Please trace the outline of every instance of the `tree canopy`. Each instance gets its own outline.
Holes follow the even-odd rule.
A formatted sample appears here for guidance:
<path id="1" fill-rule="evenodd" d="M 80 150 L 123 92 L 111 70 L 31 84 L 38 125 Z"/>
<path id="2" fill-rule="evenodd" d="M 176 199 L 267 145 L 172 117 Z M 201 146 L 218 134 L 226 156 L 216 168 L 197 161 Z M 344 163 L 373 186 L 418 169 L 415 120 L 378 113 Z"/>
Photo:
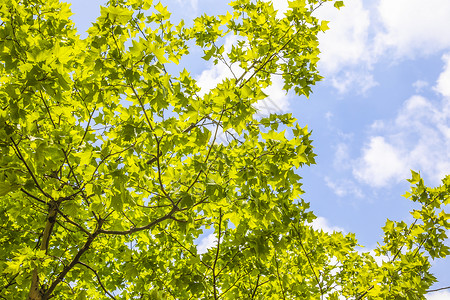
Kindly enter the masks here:
<path id="1" fill-rule="evenodd" d="M 317 34 L 328 29 L 327 22 L 316 18 L 313 12 L 325 2 L 333 2 L 338 9 L 343 1 L 323 0 L 290 0 L 288 12 L 279 17 L 269 1 L 232 0 L 228 14 L 216 16 L 203 15 L 195 19 L 192 26 L 171 23 L 171 14 L 164 5 L 147 0 L 110 0 L 101 10 L 101 14 L 89 30 L 87 38 L 81 39 L 71 19 L 69 4 L 55 0 L 9 0 L 0 2 L 0 298 L 5 299 L 245 299 L 336 299 L 340 296 L 350 299 L 422 299 L 436 279 L 429 271 L 430 259 L 443 258 L 450 252 L 444 244 L 449 217 L 442 208 L 449 203 L 450 177 L 444 178 L 440 187 L 427 188 L 418 173 L 412 171 L 411 191 L 404 195 L 419 204 L 412 223 L 386 220 L 384 240 L 373 254 L 361 251 L 353 234 L 329 233 L 314 229 L 310 224 L 315 217 L 301 196 L 301 168 L 315 163 L 310 130 L 298 124 L 291 114 L 275 114 L 259 117 L 254 104 L 267 97 L 263 90 L 271 85 L 273 76 L 282 76 L 285 90 L 308 96 L 314 83 L 321 79 L 317 69 L 319 49 Z M 179 64 L 196 47 L 204 50 L 203 60 L 226 64 L 232 75 L 205 93 L 187 70 L 169 72 L 170 66 Z M 198 253 L 198 241 L 206 231 L 215 233 L 215 244 L 204 253 Z M 233 35 L 237 42 L 231 49 L 224 49 L 224 39 Z"/>

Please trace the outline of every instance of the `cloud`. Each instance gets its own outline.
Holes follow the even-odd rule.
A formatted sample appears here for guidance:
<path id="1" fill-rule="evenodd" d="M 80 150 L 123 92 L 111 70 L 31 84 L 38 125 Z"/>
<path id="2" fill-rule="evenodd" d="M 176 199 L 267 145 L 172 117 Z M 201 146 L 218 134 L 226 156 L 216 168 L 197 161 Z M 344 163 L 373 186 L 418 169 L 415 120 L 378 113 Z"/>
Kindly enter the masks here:
<path id="1" fill-rule="evenodd" d="M 354 174 L 357 179 L 375 187 L 380 187 L 386 185 L 393 180 L 399 181 L 407 177 L 407 165 L 403 158 L 402 154 L 397 147 L 392 146 L 389 142 L 386 142 L 385 138 L 381 136 L 374 136 L 376 137 L 371 137 L 369 143 L 364 147 L 362 157 L 353 171 Z"/>
<path id="2" fill-rule="evenodd" d="M 375 46 L 378 54 L 383 54 L 388 49 L 392 49 L 397 57 L 411 57 L 417 54 L 424 55 L 432 54 L 450 47 L 450 36 L 449 32 L 450 24 L 450 1 L 446 0 L 429 0 L 425 2 L 420 0 L 380 0 L 378 7 L 378 15 L 381 27 L 375 38 Z"/>
<path id="3" fill-rule="evenodd" d="M 272 1 L 274 9 L 277 10 L 277 16 L 278 18 L 282 18 L 284 14 L 288 9 L 288 1 L 286 0 L 274 0 Z M 268 0 L 265 1 L 268 2 Z"/>
<path id="4" fill-rule="evenodd" d="M 371 67 L 374 60 L 371 49 L 372 47 L 369 37 L 369 31 L 371 24 L 371 18 L 370 11 L 364 7 L 362 0 L 347 0 L 343 8 L 338 10 L 329 3 L 321 7 L 316 11 L 316 15 L 319 19 L 330 21 L 329 25 L 330 29 L 324 33 L 319 34 L 319 47 L 321 51 L 320 58 L 318 65 L 320 71 L 330 83 L 341 94 L 347 93 L 350 90 L 357 90 L 359 94 L 364 94 L 371 88 L 378 85 L 371 73 Z"/>
<path id="5" fill-rule="evenodd" d="M 449 98 L 450 98 L 450 53 L 444 55 L 442 59 L 443 59 L 445 66 L 444 65 L 444 70 L 440 75 L 437 81 L 437 85 L 435 86 L 435 90 L 443 96 Z"/>
<path id="6" fill-rule="evenodd" d="M 434 88 L 438 92 L 437 99 L 428 99 L 418 95 L 413 96 L 406 100 L 393 121 L 375 121 L 372 127 L 376 134 L 370 136 L 362 150 L 362 154 L 354 166 L 353 173 L 358 180 L 375 187 L 386 186 L 409 177 L 409 169 L 419 170 L 434 184 L 438 184 L 444 175 L 449 173 L 450 167 L 450 55 L 443 55 L 444 69 L 440 75 Z"/>
<path id="7" fill-rule="evenodd" d="M 332 86 L 341 94 L 345 93 L 352 89 L 357 91 L 358 94 L 364 95 L 370 89 L 378 85 L 373 76 L 366 70 L 359 70 L 353 69 L 345 71 L 334 74 L 330 76 Z"/>
<path id="8" fill-rule="evenodd" d="M 359 198 L 363 198 L 365 196 L 364 195 L 361 189 L 354 181 L 347 179 L 343 179 L 333 180 L 327 176 L 326 175 L 325 180 L 326 184 L 337 196 L 342 197 L 349 195 L 351 195 Z"/>
<path id="9" fill-rule="evenodd" d="M 180 5 L 186 6 L 184 5 L 189 4 L 192 10 L 196 12 L 197 12 L 198 8 L 198 0 L 187 0 L 189 1 L 183 0 L 176 0 L 176 2 Z"/>
<path id="10" fill-rule="evenodd" d="M 416 93 L 418 93 L 422 92 L 423 89 L 429 86 L 429 83 L 427 81 L 421 80 L 416 80 L 412 85 L 415 90 Z"/>
<path id="11" fill-rule="evenodd" d="M 369 11 L 364 8 L 362 0 L 347 0 L 343 8 L 338 10 L 331 5 L 324 5 L 317 10 L 317 18 L 330 21 L 329 25 L 330 29 L 319 36 L 319 47 L 321 50 L 319 66 L 321 71 L 327 74 L 334 74 L 340 72 L 344 67 L 357 66 L 362 62 L 368 62 L 370 58 L 368 51 L 368 31 L 370 24 L 370 16 Z"/>
<path id="12" fill-rule="evenodd" d="M 202 238 L 199 241 L 197 248 L 197 252 L 198 254 L 202 254 L 207 252 L 209 248 L 215 247 L 217 243 L 217 239 L 214 233 L 213 233 L 206 235 Z"/>
<path id="13" fill-rule="evenodd" d="M 272 85 L 262 90 L 269 96 L 266 99 L 258 101 L 254 106 L 258 109 L 258 113 L 262 115 L 268 115 L 271 113 L 281 112 L 285 112 L 289 110 L 289 101 L 290 95 L 286 93 L 283 89 L 284 84 L 283 79 L 279 76 L 271 76 Z"/>
<path id="14" fill-rule="evenodd" d="M 450 299 L 450 292 L 448 291 L 437 291 L 439 292 L 435 292 L 427 294 L 426 295 L 426 299 L 429 300 L 446 300 Z"/>
<path id="15" fill-rule="evenodd" d="M 345 233 L 345 230 L 342 228 L 335 226 L 330 225 L 327 219 L 323 217 L 316 217 L 318 218 L 314 219 L 312 223 L 311 223 L 313 228 L 316 230 L 323 230 L 323 231 L 328 233 L 332 233 L 335 231 L 341 232 Z"/>
<path id="16" fill-rule="evenodd" d="M 321 54 L 320 53 L 319 69 L 328 81 L 339 93 L 344 94 L 351 90 L 355 90 L 363 94 L 378 84 L 372 74 L 373 66 L 382 59 L 388 61 L 395 62 L 399 59 L 411 58 L 415 56 L 426 56 L 450 48 L 450 0 L 430 0 L 425 3 L 419 0 L 380 0 L 375 3 L 364 5 L 364 0 L 347 0 L 344 7 L 338 10 L 330 5 L 324 5 L 316 11 L 316 16 L 320 19 L 329 20 L 329 30 L 319 35 Z"/>

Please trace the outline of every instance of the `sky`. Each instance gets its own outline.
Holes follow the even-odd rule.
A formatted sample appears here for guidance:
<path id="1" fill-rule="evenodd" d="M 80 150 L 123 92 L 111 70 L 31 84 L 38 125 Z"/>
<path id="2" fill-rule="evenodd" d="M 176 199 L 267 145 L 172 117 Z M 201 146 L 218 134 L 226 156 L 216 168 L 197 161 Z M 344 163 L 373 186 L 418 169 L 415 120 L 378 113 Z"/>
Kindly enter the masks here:
<path id="1" fill-rule="evenodd" d="M 281 92 L 281 81 L 274 80 L 274 84 L 267 92 L 269 99 L 260 105 L 262 114 L 273 111 L 293 113 L 301 125 L 307 125 L 312 131 L 313 144 L 317 155 L 316 165 L 299 170 L 305 192 L 303 196 L 318 217 L 313 226 L 330 231 L 354 232 L 366 251 L 372 250 L 382 239 L 382 228 L 386 219 L 412 221 L 410 210 L 414 208 L 413 204 L 402 196 L 409 188 L 410 169 L 420 172 L 428 186 L 437 186 L 445 174 L 450 174 L 450 0 L 347 0 L 339 11 L 330 5 L 321 7 L 317 12 L 318 17 L 329 21 L 330 30 L 319 36 L 321 55 L 319 69 L 324 80 L 316 85 L 309 99 Z M 185 20 L 187 24 L 199 14 L 223 14 L 229 8 L 226 0 L 167 0 L 162 3 L 168 6 L 174 18 Z M 223 65 L 213 65 L 200 59 L 203 53 L 193 51 L 189 70 L 205 91 L 230 74 Z M 73 19 L 81 35 L 86 36 L 85 32 L 99 14 L 99 5 L 104 1 L 72 0 Z M 450 258 L 434 262 L 432 270 L 440 281 L 434 288 L 450 286 Z M 450 290 L 430 294 L 426 297 L 433 300 L 450 299 Z M 199 249 L 203 251 L 214 243 L 214 237 L 209 235 L 199 242 Z M 274 5 L 281 15 L 287 8 L 287 0 L 274 0 Z M 230 48 L 235 40 L 231 36 L 224 44 Z"/>

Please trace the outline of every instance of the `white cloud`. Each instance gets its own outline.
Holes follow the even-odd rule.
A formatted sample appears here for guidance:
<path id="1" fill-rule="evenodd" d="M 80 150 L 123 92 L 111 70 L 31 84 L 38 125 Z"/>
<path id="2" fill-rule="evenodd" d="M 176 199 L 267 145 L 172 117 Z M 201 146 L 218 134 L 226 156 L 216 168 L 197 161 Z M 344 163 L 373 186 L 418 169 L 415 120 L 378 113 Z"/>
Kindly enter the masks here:
<path id="1" fill-rule="evenodd" d="M 429 83 L 427 81 L 421 80 L 416 80 L 412 85 L 415 90 L 416 93 L 418 93 L 422 92 L 423 89 L 429 86 Z"/>
<path id="2" fill-rule="evenodd" d="M 450 1 L 446 0 L 429 0 L 425 2 L 421 0 L 380 0 L 378 7 L 379 20 L 383 28 L 376 36 L 375 42 L 377 53 L 382 54 L 388 49 L 393 49 L 396 56 L 406 56 L 410 57 L 416 54 L 425 55 L 435 53 L 450 47 Z"/>
<path id="3" fill-rule="evenodd" d="M 362 62 L 366 62 L 370 60 L 368 50 L 368 31 L 370 23 L 370 18 L 369 11 L 364 8 L 362 0 L 347 0 L 343 8 L 338 10 L 331 5 L 324 5 L 317 10 L 317 18 L 330 21 L 329 25 L 330 29 L 319 36 L 319 40 L 321 52 L 320 57 L 321 59 L 319 63 L 320 70 L 326 74 L 332 74 L 337 73 L 344 68 L 342 67 L 357 66 Z"/>
<path id="4" fill-rule="evenodd" d="M 450 292 L 443 290 L 445 291 L 440 291 L 427 294 L 426 295 L 426 299 L 429 300 L 449 300 L 450 298 Z"/>
<path id="5" fill-rule="evenodd" d="M 337 196 L 342 197 L 349 195 L 351 195 L 360 198 L 364 197 L 364 195 L 362 191 L 358 186 L 356 183 L 351 180 L 347 179 L 339 179 L 334 181 L 327 176 L 325 179 L 326 184 Z"/>
<path id="6" fill-rule="evenodd" d="M 442 99 L 427 99 L 421 96 L 415 95 L 406 100 L 403 106 L 393 121 L 376 121 L 371 128 L 378 133 L 371 136 L 362 150 L 362 155 L 357 161 L 353 169 L 354 176 L 359 180 L 373 186 L 380 187 L 403 180 L 409 176 L 409 169 L 419 170 L 434 184 L 438 184 L 444 175 L 450 173 L 450 54 L 443 57 L 445 67 L 434 88 Z"/>
<path id="7" fill-rule="evenodd" d="M 323 217 L 318 217 L 312 221 L 312 227 L 316 230 L 323 230 L 323 231 L 328 233 L 332 233 L 335 231 L 337 231 L 345 233 L 345 230 L 342 228 L 335 226 L 330 225 L 327 219 Z"/>
<path id="8" fill-rule="evenodd" d="M 359 249 L 357 250 L 360 254 L 368 252 L 374 259 L 378 266 L 380 266 L 384 263 L 382 262 L 389 262 L 390 260 L 388 256 L 384 255 L 377 256 L 374 249 L 368 250 L 363 249 Z"/>
<path id="9" fill-rule="evenodd" d="M 324 5 L 318 9 L 316 14 L 319 19 L 330 20 L 330 29 L 326 32 L 319 35 L 320 47 L 321 51 L 319 65 L 319 70 L 337 91 L 342 94 L 355 89 L 362 94 L 378 84 L 371 74 L 374 64 L 383 59 L 394 62 L 399 59 L 428 55 L 450 48 L 450 0 L 432 0 L 425 2 L 418 0 L 380 0 L 375 3 L 366 2 L 366 7 L 363 0 L 347 0 L 344 7 L 338 10 L 330 5 Z M 415 86 L 418 91 L 425 86 Z"/>
<path id="10" fill-rule="evenodd" d="M 350 161 L 349 148 L 348 144 L 344 143 L 341 142 L 336 145 L 335 150 L 335 155 L 333 163 L 333 167 L 338 170 L 345 170 L 350 168 L 349 161 Z"/>
<path id="11" fill-rule="evenodd" d="M 217 239 L 214 233 L 212 233 L 203 237 L 200 241 L 197 247 L 197 252 L 198 254 L 202 254 L 207 252 L 209 248 L 215 247 L 217 244 Z"/>
<path id="12" fill-rule="evenodd" d="M 444 65 L 444 70 L 440 75 L 437 81 L 437 86 L 436 84 L 435 90 L 441 94 L 442 96 L 450 98 L 450 53 L 449 53 L 445 55 L 444 54 L 443 59 L 445 66 Z"/>
<path id="13" fill-rule="evenodd" d="M 316 11 L 316 15 L 319 19 L 330 21 L 329 25 L 330 29 L 324 33 L 319 34 L 320 60 L 318 64 L 320 71 L 331 84 L 341 95 L 351 90 L 356 90 L 360 94 L 365 94 L 367 90 L 377 85 L 377 83 L 371 73 L 371 67 L 373 62 L 373 58 L 371 42 L 369 38 L 369 31 L 371 24 L 371 18 L 370 11 L 364 7 L 362 0 L 349 0 L 345 2 L 345 6 L 338 10 L 329 3 L 321 7 Z"/>
<path id="14" fill-rule="evenodd" d="M 378 84 L 370 73 L 366 70 L 360 70 L 352 69 L 346 71 L 340 72 L 337 74 L 332 74 L 330 77 L 332 86 L 337 89 L 340 94 L 346 93 L 351 89 L 356 90 L 358 94 L 364 94 L 370 89 L 378 85 Z"/>
<path id="15" fill-rule="evenodd" d="M 194 10 L 196 12 L 198 9 L 198 0 L 176 0 L 176 2 L 180 5 L 186 6 L 184 5 L 189 4 L 192 10 Z"/>
<path id="16" fill-rule="evenodd" d="M 286 0 L 263 0 L 266 2 L 272 2 L 274 8 L 277 12 L 277 16 L 278 18 L 282 18 L 284 14 L 288 9 L 288 1 Z"/>
<path id="17" fill-rule="evenodd" d="M 386 185 L 394 179 L 394 180 L 398 181 L 407 177 L 407 166 L 399 149 L 393 146 L 388 142 L 386 142 L 384 137 L 380 136 L 374 136 L 376 137 L 371 137 L 369 142 L 365 147 L 363 151 L 363 156 L 357 164 L 353 171 L 354 174 L 357 179 L 370 185 L 378 187 Z"/>

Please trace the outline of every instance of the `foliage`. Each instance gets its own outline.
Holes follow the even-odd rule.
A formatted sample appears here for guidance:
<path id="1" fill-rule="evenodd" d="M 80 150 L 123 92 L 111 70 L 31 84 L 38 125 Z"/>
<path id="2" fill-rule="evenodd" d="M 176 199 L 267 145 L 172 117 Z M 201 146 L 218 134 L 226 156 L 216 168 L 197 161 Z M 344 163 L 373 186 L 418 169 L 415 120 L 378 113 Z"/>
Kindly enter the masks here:
<path id="1" fill-rule="evenodd" d="M 319 53 L 317 34 L 327 29 L 327 22 L 316 19 L 311 13 L 325 1 L 291 1 L 285 17 L 279 19 L 270 2 L 239 0 L 231 2 L 232 9 L 226 15 L 197 17 L 191 27 L 172 24 L 166 6 L 146 0 L 111 0 L 101 11 L 101 15 L 89 30 L 87 39 L 81 39 L 69 18 L 71 14 L 68 4 L 55 0 L 10 0 L 0 2 L 0 227 L 0 296 L 4 299 L 235 299 L 337 299 L 339 294 L 352 299 L 421 299 L 435 279 L 429 272 L 429 258 L 445 257 L 450 251 L 443 243 L 450 223 L 441 206 L 449 203 L 450 177 L 444 178 L 442 187 L 427 188 L 417 173 L 413 173 L 411 198 L 422 206 L 413 213 L 414 223 L 386 221 L 384 243 L 376 250 L 378 255 L 389 257 L 378 265 L 372 255 L 358 251 L 354 235 L 313 230 L 310 223 L 315 218 L 307 203 L 301 199 L 300 167 L 315 163 L 309 128 L 301 128 L 290 114 L 273 114 L 264 118 L 256 117 L 255 102 L 265 98 L 264 88 L 271 85 L 272 76 L 283 76 L 285 90 L 308 96 L 314 83 L 321 79 L 316 68 Z M 194 46 L 203 49 L 205 60 L 226 63 L 234 74 L 203 95 L 189 71 L 168 72 L 169 66 L 180 63 Z M 217 242 L 205 253 L 198 253 L 196 242 L 207 229 L 214 232 Z M 227 52 L 223 46 L 225 37 L 237 36 L 237 45 Z M 342 7 L 342 1 L 335 1 L 336 8 Z"/>

